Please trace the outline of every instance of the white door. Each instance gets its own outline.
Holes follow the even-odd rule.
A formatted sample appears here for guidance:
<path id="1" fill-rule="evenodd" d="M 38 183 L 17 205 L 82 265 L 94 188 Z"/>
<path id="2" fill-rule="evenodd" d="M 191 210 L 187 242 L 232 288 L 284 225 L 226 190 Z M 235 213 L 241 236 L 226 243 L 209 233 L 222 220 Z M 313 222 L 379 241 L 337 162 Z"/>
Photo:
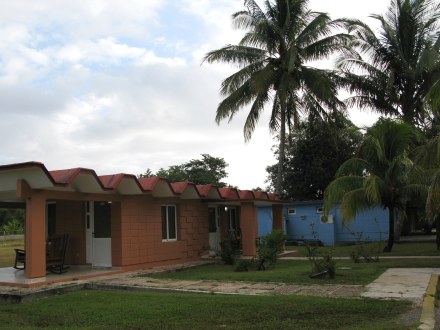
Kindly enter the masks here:
<path id="1" fill-rule="evenodd" d="M 208 207 L 209 213 L 208 219 L 209 223 L 209 237 L 210 255 L 214 256 L 219 254 L 221 249 L 220 244 L 220 227 L 217 207 Z"/>
<path id="2" fill-rule="evenodd" d="M 86 255 L 88 264 L 89 262 L 95 267 L 112 267 L 111 248 L 111 204 L 104 202 L 87 202 L 86 213 L 86 237 L 87 251 Z"/>

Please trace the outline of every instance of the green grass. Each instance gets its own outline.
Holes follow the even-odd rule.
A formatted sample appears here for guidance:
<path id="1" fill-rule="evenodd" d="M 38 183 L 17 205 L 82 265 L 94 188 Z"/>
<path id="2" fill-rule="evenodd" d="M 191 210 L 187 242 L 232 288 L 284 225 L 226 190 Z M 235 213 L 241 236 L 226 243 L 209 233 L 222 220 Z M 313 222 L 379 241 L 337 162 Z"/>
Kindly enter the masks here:
<path id="1" fill-rule="evenodd" d="M 277 282 L 293 284 L 353 284 L 364 285 L 373 281 L 388 268 L 411 268 L 440 267 L 440 259 L 388 259 L 377 262 L 365 263 L 354 263 L 350 260 L 337 260 L 336 265 L 336 275 L 335 279 L 310 279 L 311 267 L 310 262 L 305 260 L 280 260 L 274 268 L 269 268 L 264 271 L 235 272 L 233 266 L 218 264 L 207 265 L 188 269 L 176 272 L 162 273 L 151 275 L 147 275 L 157 278 L 164 278 L 184 280 L 208 280 L 231 281 L 270 282 Z M 351 269 L 338 269 L 342 267 L 346 267 Z"/>
<path id="2" fill-rule="evenodd" d="M 23 240 L 13 240 L 9 241 L 0 241 L 0 267 L 9 267 L 13 266 L 15 258 L 15 253 L 14 248 L 18 248 L 23 249 L 24 244 Z"/>
<path id="3" fill-rule="evenodd" d="M 379 250 L 379 256 L 440 256 L 440 251 L 437 250 L 435 242 L 414 242 L 394 243 L 392 252 L 384 253 L 381 251 L 386 244 L 386 242 L 382 242 L 378 243 L 368 243 L 364 244 L 364 248 L 368 251 L 371 256 L 376 256 Z M 340 245 L 335 247 L 319 247 L 319 250 L 326 253 L 331 251 L 333 256 L 342 257 L 349 257 L 352 251 L 360 247 L 357 245 Z M 300 254 L 297 256 L 307 257 L 307 250 L 305 246 L 286 246 L 286 251 L 296 251 Z"/>
<path id="4" fill-rule="evenodd" d="M 411 310 L 410 303 L 401 301 L 383 301 L 368 299 L 340 299 L 293 296 L 240 296 L 160 293 L 146 292 L 131 292 L 83 290 L 49 298 L 20 304 L 0 305 L 0 326 L 5 329 L 62 328 L 106 329 L 251 329 L 400 329 L 409 327 L 400 323 L 401 315 Z"/>

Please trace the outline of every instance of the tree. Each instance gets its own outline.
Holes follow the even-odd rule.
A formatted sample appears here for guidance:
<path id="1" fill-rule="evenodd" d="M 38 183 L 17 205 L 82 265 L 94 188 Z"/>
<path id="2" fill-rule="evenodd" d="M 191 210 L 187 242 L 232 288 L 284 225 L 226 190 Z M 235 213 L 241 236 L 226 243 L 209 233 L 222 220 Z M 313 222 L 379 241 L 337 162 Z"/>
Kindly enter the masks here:
<path id="1" fill-rule="evenodd" d="M 217 123 L 228 117 L 230 121 L 238 111 L 249 105 L 250 109 L 244 127 L 244 135 L 246 142 L 250 139 L 257 123 L 266 105 L 272 103 L 272 108 L 269 127 L 272 132 L 277 132 L 279 136 L 278 170 L 275 188 L 276 192 L 281 192 L 285 147 L 286 128 L 298 122 L 300 114 L 315 111 L 323 114 L 329 109 L 334 110 L 344 105 L 337 98 L 337 88 L 332 71 L 317 69 L 306 65 L 307 62 L 324 58 L 345 46 L 349 38 L 348 34 L 332 34 L 332 29 L 339 26 L 339 21 L 332 21 L 326 13 L 311 12 L 308 8 L 308 0 L 290 0 L 264 1 L 265 11 L 253 0 L 244 0 L 245 10 L 232 15 L 234 26 L 247 31 L 238 45 L 229 45 L 210 52 L 203 59 L 209 63 L 221 62 L 239 65 L 239 70 L 227 78 L 222 83 L 220 92 L 224 98 L 218 106 L 216 116 Z"/>
<path id="2" fill-rule="evenodd" d="M 438 135 L 428 140 L 427 140 L 425 144 L 420 146 L 414 151 L 415 157 L 415 162 L 423 167 L 425 171 L 423 178 L 427 180 L 428 190 L 425 207 L 426 215 L 431 224 L 436 220 L 436 237 L 437 249 L 440 250 L 440 135 Z"/>
<path id="3" fill-rule="evenodd" d="M 440 4 L 433 0 L 392 0 L 385 16 L 381 15 L 374 15 L 370 16 L 380 23 L 380 29 L 377 36 L 369 26 L 358 20 L 346 20 L 347 29 L 355 36 L 352 46 L 352 51 L 347 51 L 338 61 L 338 67 L 343 73 L 345 86 L 355 95 L 346 100 L 348 105 L 373 109 L 385 115 L 397 116 L 407 123 L 423 126 L 430 115 L 431 110 L 427 99 L 435 99 L 440 89 L 433 88 L 439 78 L 440 70 L 440 44 L 438 24 L 438 20 L 440 13 Z"/>
<path id="4" fill-rule="evenodd" d="M 155 176 L 155 175 L 151 169 L 150 168 L 146 168 L 148 169 L 143 173 L 137 175 L 138 178 L 147 178 Z"/>
<path id="5" fill-rule="evenodd" d="M 148 169 L 145 174 L 138 177 L 159 176 L 165 178 L 172 182 L 182 182 L 187 181 L 196 184 L 213 184 L 219 187 L 225 187 L 226 183 L 220 181 L 225 178 L 228 174 L 225 169 L 229 166 L 223 158 L 214 157 L 208 154 L 202 154 L 202 159 L 193 159 L 180 165 L 175 165 L 171 166 L 167 169 L 161 168 L 155 175 Z"/>
<path id="6" fill-rule="evenodd" d="M 227 176 L 226 168 L 228 165 L 223 158 L 212 157 L 208 154 L 202 154 L 202 159 L 194 159 L 188 162 L 183 165 L 184 172 L 187 174 L 188 180 L 196 184 L 214 184 L 220 187 L 226 186 L 226 183 L 220 181 Z"/>
<path id="7" fill-rule="evenodd" d="M 306 121 L 301 122 L 286 149 L 286 156 L 284 164 L 284 177 L 281 196 L 285 199 L 298 200 L 319 200 L 323 199 L 324 190 L 333 179 L 337 169 L 343 162 L 353 157 L 362 137 L 362 133 L 347 119 L 342 114 L 336 113 L 330 116 L 329 120 L 323 120 L 322 118 L 311 113 Z M 276 165 L 267 166 L 268 178 L 267 180 L 272 187 L 276 181 Z"/>
<path id="8" fill-rule="evenodd" d="M 156 176 L 162 177 L 163 178 L 167 178 L 169 181 L 174 182 L 179 182 L 190 181 L 187 174 L 184 169 L 184 165 L 183 164 L 181 165 L 173 165 L 168 168 L 169 169 L 160 168 L 156 174 Z"/>
<path id="9" fill-rule="evenodd" d="M 350 221 L 357 213 L 370 208 L 381 206 L 389 211 L 389 234 L 387 246 L 384 248 L 384 252 L 391 252 L 394 241 L 394 226 L 396 212 L 404 213 L 408 201 L 421 195 L 426 187 L 416 182 L 411 182 L 414 166 L 408 155 L 410 151 L 420 139 L 420 134 L 414 127 L 406 123 L 393 121 L 389 119 L 381 119 L 374 125 L 368 129 L 358 152 L 358 157 L 347 160 L 339 168 L 336 174 L 336 179 L 331 182 L 325 191 L 325 207 L 326 211 L 336 204 L 341 204 L 343 220 Z"/>

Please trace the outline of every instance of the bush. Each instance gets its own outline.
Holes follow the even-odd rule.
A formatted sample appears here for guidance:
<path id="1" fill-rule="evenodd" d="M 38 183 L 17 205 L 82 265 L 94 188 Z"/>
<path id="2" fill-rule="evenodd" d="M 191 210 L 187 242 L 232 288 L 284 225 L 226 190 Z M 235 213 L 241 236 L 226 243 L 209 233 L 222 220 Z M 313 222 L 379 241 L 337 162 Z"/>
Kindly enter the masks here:
<path id="1" fill-rule="evenodd" d="M 259 238 L 258 247 L 258 254 L 259 258 L 264 260 L 266 263 L 266 261 L 273 265 L 277 262 L 278 254 L 283 251 L 283 247 L 286 237 L 282 230 L 273 230 L 272 232 L 266 235 Z"/>
<path id="2" fill-rule="evenodd" d="M 234 270 L 236 272 L 241 272 L 248 271 L 253 268 L 255 263 L 254 259 L 248 260 L 244 259 L 240 259 L 236 261 L 236 264 Z"/>
<path id="3" fill-rule="evenodd" d="M 236 256 L 237 258 L 236 252 L 232 247 L 231 241 L 229 240 L 225 240 L 220 243 L 221 247 L 221 251 L 220 256 L 224 263 L 229 265 L 233 265 L 235 264 Z"/>
<path id="4" fill-rule="evenodd" d="M 24 229 L 23 225 L 20 221 L 16 219 L 11 219 L 13 220 L 9 220 L 9 222 L 5 224 L 0 228 L 1 232 L 1 234 L 12 235 L 18 234 L 22 234 L 24 233 Z"/>
<path id="5" fill-rule="evenodd" d="M 311 263 L 312 267 L 312 274 L 309 276 L 313 278 L 317 277 L 321 278 L 327 275 L 333 279 L 336 274 L 336 269 L 335 265 L 336 263 L 332 256 L 333 250 L 331 250 L 322 256 L 321 252 L 319 250 L 319 246 L 317 245 L 306 242 L 306 247 L 308 254 L 308 258 Z M 316 240 L 317 234 L 314 228 L 314 224 L 312 221 L 311 226 L 312 235 Z"/>

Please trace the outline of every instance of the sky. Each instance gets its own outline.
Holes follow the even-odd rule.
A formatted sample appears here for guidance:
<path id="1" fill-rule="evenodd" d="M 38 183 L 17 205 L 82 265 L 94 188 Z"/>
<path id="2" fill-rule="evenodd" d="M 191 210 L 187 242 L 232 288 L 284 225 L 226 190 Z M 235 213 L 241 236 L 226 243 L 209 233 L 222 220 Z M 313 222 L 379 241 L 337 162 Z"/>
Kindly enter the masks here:
<path id="1" fill-rule="evenodd" d="M 242 0 L 82 0 L 74 1 L 56 0 L 0 0 L 0 165 L 32 161 L 43 162 L 49 170 L 83 167 L 93 169 L 100 175 L 120 173 L 139 174 L 150 168 L 153 172 L 199 158 L 204 154 L 224 158 L 228 165 L 226 182 L 241 189 L 266 188 L 266 166 L 276 163 L 271 149 L 276 143 L 268 128 L 269 110 L 263 114 L 250 142 L 244 142 L 243 129 L 246 112 L 245 108 L 230 122 L 224 121 L 217 125 L 214 120 L 217 106 L 221 99 L 219 92 L 220 82 L 237 69 L 226 65 L 202 63 L 203 56 L 208 52 L 239 41 L 244 32 L 232 29 L 231 14 L 244 8 Z M 329 13 L 332 18 L 347 17 L 358 18 L 368 23 L 373 22 L 367 17 L 373 13 L 385 13 L 389 1 L 310 0 L 310 9 Z M 352 109 L 349 118 L 358 126 L 370 126 L 378 117 L 371 113 L 362 113 Z"/>

